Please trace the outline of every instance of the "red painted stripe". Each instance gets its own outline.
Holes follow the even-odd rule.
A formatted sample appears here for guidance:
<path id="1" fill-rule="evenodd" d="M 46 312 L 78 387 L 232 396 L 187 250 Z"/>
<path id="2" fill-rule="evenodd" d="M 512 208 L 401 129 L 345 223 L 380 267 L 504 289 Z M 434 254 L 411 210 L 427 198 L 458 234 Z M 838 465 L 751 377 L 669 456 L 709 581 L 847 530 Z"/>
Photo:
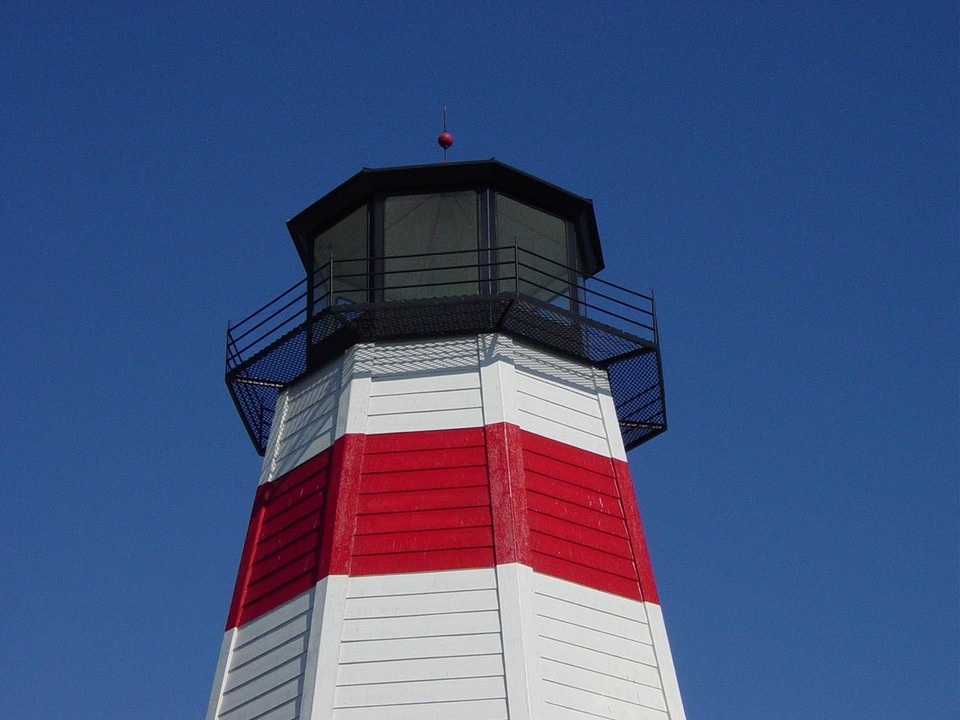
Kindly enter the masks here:
<path id="1" fill-rule="evenodd" d="M 493 537 L 491 529 L 487 527 L 413 531 L 409 532 L 357 536 L 354 541 L 353 552 L 354 556 L 422 551 L 445 550 L 457 550 L 466 548 L 493 547 Z"/>
<path id="2" fill-rule="evenodd" d="M 227 630 L 241 625 L 250 574 L 256 552 L 256 547 L 264 514 L 263 485 L 258 490 L 248 526 L 240 562 L 240 566 L 232 597 L 226 625 Z"/>
<path id="3" fill-rule="evenodd" d="M 590 452 L 567 444 L 526 431 L 522 431 L 525 454 L 527 456 L 532 453 L 546 457 L 565 464 L 573 465 L 584 470 L 609 477 L 611 472 L 610 466 L 611 462 L 609 457 Z"/>
<path id="4" fill-rule="evenodd" d="M 258 488 L 242 556 L 241 565 L 226 628 L 236 627 L 291 599 L 316 583 L 325 495 L 329 472 L 329 450 L 313 458 L 286 475 Z"/>
<path id="5" fill-rule="evenodd" d="M 435 468 L 426 470 L 406 471 L 399 471 L 391 473 L 364 474 L 361 492 L 367 494 L 414 490 L 426 490 L 478 486 L 486 486 L 488 482 L 486 467 L 467 467 L 465 468 Z"/>
<path id="6" fill-rule="evenodd" d="M 575 537 L 581 542 L 602 551 L 628 559 L 633 559 L 629 539 L 571 523 L 566 520 L 553 516 L 531 511 L 528 517 L 531 532 L 544 534 L 563 539 L 567 539 Z"/>
<path id="7" fill-rule="evenodd" d="M 298 538 L 293 535 L 289 542 L 272 551 L 264 545 L 258 546 L 258 556 L 254 563 L 249 581 L 251 585 L 261 581 L 268 576 L 282 568 L 287 566 L 303 557 L 319 550 L 319 533 L 315 530 Z"/>
<path id="8" fill-rule="evenodd" d="M 641 599 L 639 588 L 636 580 L 632 580 L 606 573 L 552 556 L 534 553 L 533 562 L 533 568 L 538 572 L 606 592 L 637 600 Z"/>
<path id="9" fill-rule="evenodd" d="M 401 572 L 422 572 L 474 568 L 494 567 L 494 558 L 493 547 L 468 549 L 452 552 L 445 550 L 426 551 L 357 557 L 353 559 L 351 571 L 353 576 L 384 574 L 391 574 Z"/>
<path id="10" fill-rule="evenodd" d="M 412 526 L 416 527 L 437 529 L 467 527 L 489 527 L 491 523 L 491 512 L 487 505 L 470 508 L 459 508 L 416 511 L 392 514 L 362 515 L 357 517 L 356 536 L 385 532 L 402 532 Z"/>
<path id="11" fill-rule="evenodd" d="M 574 505 L 618 518 L 622 518 L 622 508 L 618 498 L 571 484 L 557 478 L 538 473 L 526 472 L 528 490 L 561 499 Z"/>
<path id="12" fill-rule="evenodd" d="M 659 604 L 659 599 L 652 567 L 645 538 L 642 527 L 640 513 L 633 486 L 628 464 L 622 461 L 614 460 L 613 464 L 625 512 L 625 519 L 631 538 L 631 542 L 638 571 L 642 596 L 643 601 Z"/>
<path id="13" fill-rule="evenodd" d="M 364 458 L 363 473 L 387 473 L 401 471 L 428 470 L 434 468 L 452 468 L 481 467 L 486 465 L 485 449 L 481 447 L 457 447 L 374 454 L 369 454 Z"/>
<path id="14" fill-rule="evenodd" d="M 331 574 L 350 574 L 350 563 L 351 547 L 358 510 L 359 487 L 366 440 L 365 435 L 344 435 L 334 444 L 331 468 L 332 483 L 323 527 L 323 546 L 318 571 L 318 579 Z"/>
<path id="15" fill-rule="evenodd" d="M 532 567 L 536 570 L 581 584 L 634 598 L 641 598 L 640 579 L 632 537 L 614 464 L 610 459 L 552 440 L 524 432 L 523 439 L 529 512 L 527 520 L 531 528 Z"/>
<path id="16" fill-rule="evenodd" d="M 281 538 L 280 542 L 286 542 L 290 527 L 306 519 L 317 518 L 322 511 L 325 499 L 325 495 L 321 490 L 309 495 L 304 495 L 293 499 L 295 503 L 268 503 L 269 511 L 264 518 L 258 542 L 263 543 L 265 540 L 279 535 Z"/>
<path id="17" fill-rule="evenodd" d="M 486 567 L 518 561 L 541 572 L 611 593 L 658 602 L 627 464 L 521 430 L 515 425 L 500 423 L 481 428 L 341 437 L 332 447 L 257 491 L 228 620 L 228 628 L 240 625 L 302 593 L 328 574 L 361 575 Z"/>
<path id="18" fill-rule="evenodd" d="M 632 558 L 626 558 L 598 550 L 581 544 L 575 540 L 568 538 L 559 538 L 541 533 L 531 533 L 531 548 L 534 553 L 550 556 L 601 572 L 622 577 L 637 582 L 637 576 Z"/>
<path id="19" fill-rule="evenodd" d="M 309 587 L 316 581 L 315 574 L 318 558 L 318 552 L 314 550 L 294 559 L 288 564 L 277 568 L 259 578 L 251 578 L 245 603 L 247 605 L 268 597 L 273 597 L 277 605 L 295 596 L 299 590 L 290 595 L 290 585 L 294 584 L 298 587 Z"/>
<path id="20" fill-rule="evenodd" d="M 563 461 L 555 457 L 548 457 L 525 449 L 524 456 L 524 464 L 528 473 L 536 473 L 549 476 L 583 488 L 592 492 L 597 492 L 613 497 L 619 497 L 618 490 L 610 465 L 607 465 L 605 474 L 583 468 Z"/>
<path id="21" fill-rule="evenodd" d="M 556 517 L 586 528 L 595 529 L 610 534 L 628 538 L 626 527 L 620 518 L 586 508 L 543 494 L 530 491 L 527 500 L 530 512 L 537 512 Z"/>
<path id="22" fill-rule="evenodd" d="M 520 428 L 513 424 L 497 423 L 486 427 L 488 473 L 490 478 L 490 493 L 495 541 L 495 557 L 497 564 L 502 564 L 518 562 L 529 566 L 531 561 L 529 537 L 529 529 L 525 520 L 527 513 L 527 498 L 523 456 L 522 434 Z"/>
<path id="23" fill-rule="evenodd" d="M 371 454 L 394 452 L 399 452 L 403 453 L 433 449 L 445 449 L 451 447 L 483 447 L 485 443 L 484 436 L 484 428 L 480 427 L 442 430 L 418 431 L 417 432 L 376 434 L 367 436 L 367 452 Z"/>
<path id="24" fill-rule="evenodd" d="M 489 506 L 489 495 L 487 487 L 476 487 L 441 489 L 426 491 L 416 491 L 373 494 L 364 494 L 359 498 L 358 513 L 363 514 L 402 512 L 435 509 L 466 508 L 480 506 Z"/>

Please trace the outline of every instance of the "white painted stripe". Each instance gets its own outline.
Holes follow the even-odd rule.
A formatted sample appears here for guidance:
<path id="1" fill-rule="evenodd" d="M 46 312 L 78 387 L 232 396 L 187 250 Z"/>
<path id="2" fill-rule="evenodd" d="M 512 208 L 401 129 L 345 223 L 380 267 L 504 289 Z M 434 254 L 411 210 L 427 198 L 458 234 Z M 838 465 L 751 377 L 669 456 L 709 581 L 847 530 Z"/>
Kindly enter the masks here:
<path id="1" fill-rule="evenodd" d="M 539 594 L 561 599 L 590 608 L 647 623 L 647 618 L 644 606 L 640 601 L 609 593 L 541 573 L 534 573 L 533 578 L 534 591 Z"/>
<path id="2" fill-rule="evenodd" d="M 363 707 L 374 705 L 394 705 L 414 703 L 428 703 L 505 698 L 505 690 L 503 676 L 495 677 L 436 680 L 338 687 L 336 695 L 336 708 Z"/>
<path id="3" fill-rule="evenodd" d="M 532 569 L 517 563 L 497 565 L 498 590 L 500 599 L 504 662 L 509 714 L 511 720 L 535 720 L 545 716 L 542 693 L 542 671 L 537 650 L 537 619 L 533 605 Z"/>
<path id="4" fill-rule="evenodd" d="M 290 702 L 298 700 L 301 692 L 299 679 L 294 679 L 239 705 L 228 705 L 228 700 L 224 698 L 224 706 L 219 716 L 222 720 L 252 720 L 261 718 L 266 713 L 285 705 Z"/>
<path id="5" fill-rule="evenodd" d="M 434 375 L 447 372 L 474 370 L 478 367 L 477 343 L 475 337 L 457 339 L 421 340 L 406 342 L 376 344 L 376 356 L 371 370 L 374 377 L 411 375 L 415 376 Z"/>
<path id="6" fill-rule="evenodd" d="M 306 655 L 308 638 L 305 633 L 296 637 L 251 660 L 246 664 L 233 667 L 228 676 L 228 680 L 225 686 L 225 692 L 229 692 L 289 663 L 296 660 L 297 666 L 297 675 L 301 673 L 300 662 Z"/>
<path id="7" fill-rule="evenodd" d="M 532 375 L 547 378 L 564 384 L 572 389 L 579 389 L 588 394 L 592 394 L 594 387 L 590 365 L 557 356 L 543 350 L 525 344 L 520 341 L 513 341 L 513 359 L 517 370 Z"/>
<path id="8" fill-rule="evenodd" d="M 594 377 L 599 404 L 609 446 L 608 454 L 612 458 L 626 462 L 626 453 L 614 402 L 610 391 L 609 380 L 606 370 L 594 368 Z"/>
<path id="9" fill-rule="evenodd" d="M 342 638 L 344 642 L 364 640 L 392 639 L 495 632 L 499 632 L 499 614 L 495 611 L 483 611 L 471 613 L 436 615 L 411 616 L 392 618 L 358 619 L 345 621 Z"/>
<path id="10" fill-rule="evenodd" d="M 308 633 L 310 628 L 310 618 L 308 613 L 299 616 L 266 632 L 261 636 L 253 637 L 245 644 L 241 646 L 238 641 L 234 649 L 230 669 L 240 667 L 265 654 L 287 643 Z"/>
<path id="11" fill-rule="evenodd" d="M 543 657 L 561 662 L 577 664 L 600 673 L 631 679 L 637 679 L 650 668 L 656 669 L 656 656 L 652 645 L 640 644 L 633 646 L 634 656 L 627 658 L 611 654 L 605 643 L 597 647 L 587 647 L 576 645 L 565 639 L 539 637 L 539 647 Z"/>
<path id="12" fill-rule="evenodd" d="M 418 717 L 432 717 L 427 706 L 445 706 L 452 714 L 445 717 L 492 717 L 482 712 L 474 715 L 476 707 L 491 709 L 488 700 L 505 698 L 503 657 L 500 634 L 500 613 L 494 568 L 357 577 L 350 579 L 340 646 L 335 718 L 404 717 L 412 706 L 424 711 Z M 348 707 L 352 713 L 341 714 Z"/>
<path id="13" fill-rule="evenodd" d="M 369 412 L 370 416 L 420 414 L 440 411 L 480 409 L 482 404 L 479 388 L 440 390 L 430 388 L 433 378 L 424 378 L 418 384 L 424 386 L 419 391 L 402 394 L 377 394 L 378 382 L 374 381 L 371 390 L 371 399 Z"/>
<path id="14" fill-rule="evenodd" d="M 469 612 L 484 610 L 496 610 L 498 606 L 497 591 L 490 590 L 472 590 L 438 593 L 425 593 L 397 596 L 352 598 L 347 601 L 345 613 L 346 619 L 374 618 Z"/>
<path id="15" fill-rule="evenodd" d="M 667 707 L 671 720 L 684 717 L 677 714 L 663 673 L 662 656 L 655 644 L 653 615 L 660 609 L 651 610 L 651 605 L 534 572 L 533 583 L 539 635 L 536 641 L 541 658 L 542 677 L 546 685 L 545 700 L 550 706 L 549 717 L 584 718 L 596 716 L 610 720 L 625 720 L 638 717 L 667 718 Z"/>
<path id="16" fill-rule="evenodd" d="M 269 717 L 297 717 L 310 629 L 310 614 L 314 593 L 311 589 L 227 634 L 232 646 L 220 681 L 215 684 L 217 699 L 212 698 L 208 718 L 220 718 L 224 720 L 254 720 L 269 712 Z"/>
<path id="17" fill-rule="evenodd" d="M 671 720 L 685 720 L 685 713 L 682 702 L 679 686 L 667 636 L 661 608 L 658 604 L 650 603 L 645 603 L 653 638 L 653 642 L 657 657 L 658 665 L 669 711 Z"/>
<path id="18" fill-rule="evenodd" d="M 529 413 L 520 409 L 521 428 L 538 435 L 602 456 L 609 456 L 606 436 L 601 436 L 534 414 Z"/>
<path id="19" fill-rule="evenodd" d="M 470 408 L 409 414 L 376 416 L 368 418 L 367 434 L 380 434 L 481 427 L 483 423 L 483 416 L 480 408 Z"/>
<path id="20" fill-rule="evenodd" d="M 549 703 L 610 720 L 633 720 L 644 717 L 644 710 L 660 711 L 660 718 L 667 717 L 663 704 L 662 693 L 658 690 L 650 690 L 649 695 L 645 702 L 629 702 L 599 693 L 588 692 L 561 682 L 545 679 L 546 693 Z"/>
<path id="21" fill-rule="evenodd" d="M 502 699 L 457 702 L 435 702 L 419 704 L 393 705 L 337 709 L 333 715 L 333 720 L 453 720 L 508 720 L 506 702 Z"/>
<path id="22" fill-rule="evenodd" d="M 332 715 L 336 686 L 336 673 L 331 672 L 339 654 L 348 579 L 345 575 L 330 575 L 319 582 L 314 588 L 317 599 L 314 605 L 312 619 L 312 629 L 304 675 L 302 705 L 299 720 L 327 720 Z"/>
<path id="23" fill-rule="evenodd" d="M 551 720 L 593 720 L 616 717 L 609 714 L 600 714 L 567 708 L 557 704 L 552 700 L 548 700 L 547 717 Z M 628 720 L 669 720 L 668 714 L 663 711 L 640 707 L 628 716 Z"/>
<path id="24" fill-rule="evenodd" d="M 430 658 L 415 658 L 366 663 L 340 664 L 337 684 L 341 686 L 422 681 L 434 679 L 477 678 L 504 675 L 503 656 L 499 653 L 485 655 Z"/>
<path id="25" fill-rule="evenodd" d="M 476 655 L 487 655 L 501 652 L 501 639 L 499 631 L 482 634 L 368 641 L 364 642 L 346 642 L 342 644 L 340 654 L 341 663 L 358 663 L 421 658 L 439 658 Z"/>
<path id="26" fill-rule="evenodd" d="M 601 650 L 609 654 L 629 659 L 635 658 L 648 651 L 644 647 L 649 647 L 649 642 L 644 642 L 640 639 L 630 639 L 604 633 L 591 628 L 586 628 L 571 623 L 540 616 L 539 621 L 540 633 L 542 637 L 565 642 L 587 648 Z"/>
<path id="27" fill-rule="evenodd" d="M 232 651 L 237 631 L 235 627 L 226 631 L 222 640 L 220 652 L 208 704 L 205 720 L 215 720 L 218 714 L 227 670 L 231 660 Z"/>
<path id="28" fill-rule="evenodd" d="M 479 389 L 480 381 L 478 373 L 474 371 L 468 372 L 451 372 L 422 376 L 393 378 L 389 377 L 378 377 L 374 383 L 371 392 L 371 396 L 394 395 L 407 395 L 425 392 L 434 392 Z"/>
<path id="29" fill-rule="evenodd" d="M 588 391 L 581 388 L 562 384 L 551 378 L 535 375 L 528 372 L 518 372 L 518 390 L 528 397 L 538 399 L 554 406 L 591 417 L 599 419 L 600 412 L 595 391 Z"/>
<path id="30" fill-rule="evenodd" d="M 662 690 L 659 684 L 659 676 L 655 669 L 649 668 L 642 681 L 632 681 L 609 675 L 604 675 L 582 667 L 578 664 L 568 664 L 545 658 L 543 662 L 545 680 L 556 682 L 591 693 L 631 703 L 666 710 L 666 705 Z"/>
<path id="31" fill-rule="evenodd" d="M 277 699 L 276 704 L 281 704 L 292 698 L 299 697 L 302 678 L 302 659 L 298 657 L 282 664 L 271 667 L 268 672 L 259 675 L 236 687 L 227 689 L 224 693 L 221 710 L 222 717 L 241 707 L 253 705 L 254 701 L 266 695 L 271 695 Z M 254 717 L 245 712 L 242 717 Z M 292 689 L 294 694 L 289 694 Z"/>
<path id="32" fill-rule="evenodd" d="M 626 638 L 637 639 L 650 638 L 650 631 L 647 623 L 571 602 L 564 599 L 560 599 L 544 595 L 539 595 L 536 602 L 538 615 L 550 617 L 602 632 Z"/>
<path id="33" fill-rule="evenodd" d="M 494 568 L 479 568 L 475 569 L 407 573 L 392 575 L 366 576 L 350 577 L 347 596 L 351 598 L 387 595 L 419 594 L 431 592 L 449 592 L 467 590 L 497 589 L 496 574 Z"/>

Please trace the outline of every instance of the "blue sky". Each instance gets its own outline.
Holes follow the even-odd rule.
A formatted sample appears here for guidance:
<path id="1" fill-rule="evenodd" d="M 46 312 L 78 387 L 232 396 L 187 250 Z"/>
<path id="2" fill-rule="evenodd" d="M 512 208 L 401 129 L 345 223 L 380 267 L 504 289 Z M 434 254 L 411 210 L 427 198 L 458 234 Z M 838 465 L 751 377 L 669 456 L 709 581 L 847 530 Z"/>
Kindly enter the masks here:
<path id="1" fill-rule="evenodd" d="M 607 263 L 606 280 L 657 293 L 670 430 L 630 455 L 688 718 L 956 718 L 960 714 L 958 364 L 958 105 L 958 10 L 954 3 L 445 3 L 187 4 L 6 2 L 0 9 L 0 396 L 4 406 L 0 460 L 0 718 L 199 718 L 206 706 L 259 464 L 223 384 L 224 328 L 300 278 L 301 269 L 283 222 L 362 167 L 439 161 L 440 108 L 447 104 L 455 161 L 494 157 L 594 200 Z"/>

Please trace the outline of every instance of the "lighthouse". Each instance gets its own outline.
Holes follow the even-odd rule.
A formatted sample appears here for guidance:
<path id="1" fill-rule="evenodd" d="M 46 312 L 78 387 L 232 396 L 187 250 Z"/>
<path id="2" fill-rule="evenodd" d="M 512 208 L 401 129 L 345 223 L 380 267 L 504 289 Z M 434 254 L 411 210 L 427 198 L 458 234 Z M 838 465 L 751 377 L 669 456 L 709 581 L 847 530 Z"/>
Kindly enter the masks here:
<path id="1" fill-rule="evenodd" d="M 597 277 L 604 264 L 592 202 L 495 160 L 361 170 L 286 223 L 305 269 L 303 280 L 227 331 L 227 385 L 251 440 L 263 459 L 207 712 L 207 720 L 684 720 L 683 707 L 625 453 L 666 430 L 660 350 L 654 298 Z"/>

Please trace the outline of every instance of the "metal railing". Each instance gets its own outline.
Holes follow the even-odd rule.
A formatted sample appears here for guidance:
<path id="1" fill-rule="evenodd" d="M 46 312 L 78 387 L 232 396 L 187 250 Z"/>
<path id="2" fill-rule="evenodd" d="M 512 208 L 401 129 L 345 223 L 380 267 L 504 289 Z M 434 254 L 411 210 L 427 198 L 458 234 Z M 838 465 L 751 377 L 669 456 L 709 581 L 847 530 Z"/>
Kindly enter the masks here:
<path id="1" fill-rule="evenodd" d="M 450 301 L 459 298 L 523 298 L 551 306 L 574 323 L 582 319 L 608 327 L 611 331 L 636 337 L 656 346 L 658 337 L 654 297 L 595 277 L 584 278 L 573 269 L 544 256 L 522 248 L 509 248 L 400 255 L 334 261 L 332 258 L 315 272 L 313 282 L 303 279 L 237 323 L 228 324 L 226 363 L 227 375 L 236 371 L 283 338 L 302 329 L 313 318 L 330 308 L 373 308 L 415 301 Z"/>

